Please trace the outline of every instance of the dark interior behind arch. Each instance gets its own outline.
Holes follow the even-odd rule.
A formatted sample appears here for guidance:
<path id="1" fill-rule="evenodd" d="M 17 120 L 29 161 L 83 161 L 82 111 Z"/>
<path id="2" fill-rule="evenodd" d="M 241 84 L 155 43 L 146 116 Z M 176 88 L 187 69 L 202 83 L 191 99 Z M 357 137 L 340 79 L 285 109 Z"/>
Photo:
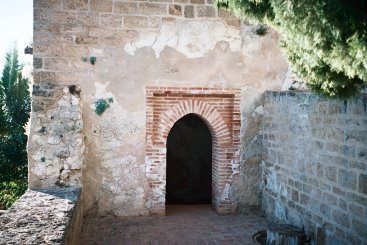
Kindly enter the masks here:
<path id="1" fill-rule="evenodd" d="M 170 131 L 167 140 L 167 165 L 166 188 L 166 204 L 189 204 L 212 203 L 212 140 L 210 131 L 202 119 L 193 114 L 188 114 L 177 121 Z"/>

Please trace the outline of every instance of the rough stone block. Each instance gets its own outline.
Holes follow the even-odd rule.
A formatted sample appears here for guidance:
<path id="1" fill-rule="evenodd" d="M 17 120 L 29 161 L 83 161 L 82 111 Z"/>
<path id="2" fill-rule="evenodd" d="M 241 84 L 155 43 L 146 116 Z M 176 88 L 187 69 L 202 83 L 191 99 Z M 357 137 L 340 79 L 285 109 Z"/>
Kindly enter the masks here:
<path id="1" fill-rule="evenodd" d="M 186 7 L 185 5 L 184 12 L 184 16 L 187 18 L 194 18 L 195 16 L 194 10 L 194 6 L 192 5 L 187 5 Z"/>
<path id="2" fill-rule="evenodd" d="M 328 204 L 321 203 L 320 206 L 320 210 L 319 210 L 322 215 L 327 218 L 330 219 L 331 211 L 332 210 L 330 206 L 326 205 Z"/>
<path id="3" fill-rule="evenodd" d="M 229 26 L 237 28 L 240 28 L 241 24 L 240 19 L 235 19 L 229 18 L 231 19 L 225 19 L 226 24 Z"/>
<path id="4" fill-rule="evenodd" d="M 56 80 L 56 76 L 55 72 L 47 71 L 34 71 L 33 76 L 34 76 L 33 78 L 35 83 L 43 83 L 54 82 Z"/>
<path id="5" fill-rule="evenodd" d="M 333 193 L 338 195 L 341 196 L 345 196 L 345 191 L 344 191 L 338 187 L 337 186 L 333 186 L 332 191 L 333 189 Z"/>
<path id="6" fill-rule="evenodd" d="M 205 17 L 214 18 L 216 14 L 215 12 L 215 8 L 211 6 L 197 6 L 196 9 L 197 13 L 197 17 Z"/>
<path id="7" fill-rule="evenodd" d="M 174 4 L 170 4 L 169 7 L 169 14 L 172 15 L 181 16 L 182 14 L 182 9 L 181 5 Z"/>
<path id="8" fill-rule="evenodd" d="M 76 13 L 72 12 L 60 11 L 53 11 L 51 15 L 49 11 L 45 11 L 41 9 L 35 9 L 34 12 L 34 23 L 35 29 L 39 28 L 38 30 L 43 32 L 47 31 L 53 33 L 53 34 L 57 34 L 58 28 L 54 26 L 56 25 L 65 24 L 75 24 L 76 18 Z"/>
<path id="9" fill-rule="evenodd" d="M 367 175 L 362 173 L 359 176 L 359 181 L 358 190 L 359 192 L 367 195 Z"/>
<path id="10" fill-rule="evenodd" d="M 113 31 L 111 29 L 103 28 L 98 28 L 93 27 L 89 28 L 89 36 L 92 37 L 100 37 L 102 38 L 109 37 L 113 36 Z"/>
<path id="11" fill-rule="evenodd" d="M 346 198 L 352 202 L 358 203 L 359 204 L 365 206 L 367 202 L 367 198 L 363 197 L 363 195 L 359 195 L 352 192 L 353 193 L 348 193 L 346 194 Z"/>
<path id="12" fill-rule="evenodd" d="M 357 175 L 355 172 L 346 170 L 340 169 L 338 173 L 338 182 L 341 186 L 349 189 L 356 190 L 357 188 Z"/>
<path id="13" fill-rule="evenodd" d="M 349 228 L 350 226 L 350 219 L 348 215 L 348 214 L 345 213 L 338 210 L 333 210 L 332 215 L 332 220 L 338 224 L 344 227 Z"/>
<path id="14" fill-rule="evenodd" d="M 122 26 L 122 16 L 119 15 L 103 14 L 101 16 L 101 25 L 103 26 L 107 26 L 113 28 L 121 28 Z"/>
<path id="15" fill-rule="evenodd" d="M 363 216 L 364 210 L 362 206 L 352 203 L 350 203 L 349 206 L 349 210 L 350 212 L 358 217 L 359 217 Z"/>
<path id="16" fill-rule="evenodd" d="M 324 193 L 323 195 L 323 199 L 324 203 L 329 204 L 327 205 L 332 205 L 336 206 L 337 204 L 337 200 L 338 200 L 336 196 L 333 195 L 328 193 Z"/>
<path id="17" fill-rule="evenodd" d="M 34 57 L 33 60 L 33 68 L 36 69 L 42 69 L 43 63 L 43 59 L 41 58 Z"/>
<path id="18" fill-rule="evenodd" d="M 130 41 L 137 38 L 138 36 L 138 32 L 134 30 L 122 29 L 124 30 L 115 30 L 114 32 L 114 36 L 120 39 L 121 39 L 125 40 Z"/>
<path id="19" fill-rule="evenodd" d="M 146 3 L 142 3 L 140 4 L 139 5 L 139 14 L 146 15 L 165 15 L 167 12 L 167 6 L 164 4 Z"/>
<path id="20" fill-rule="evenodd" d="M 307 184 L 302 184 L 302 188 L 303 192 L 307 193 L 311 193 L 313 190 L 311 186 Z M 302 178 L 306 176 L 300 176 L 300 180 L 307 183 L 307 177 L 306 179 Z"/>
<path id="21" fill-rule="evenodd" d="M 159 28 L 159 27 L 161 24 L 161 18 L 159 17 L 149 17 L 148 20 L 148 27 L 151 28 Z"/>
<path id="22" fill-rule="evenodd" d="M 292 190 L 292 201 L 297 202 L 299 201 L 299 192 L 294 190 Z"/>
<path id="23" fill-rule="evenodd" d="M 66 8 L 72 10 L 81 10 L 85 11 L 89 10 L 89 7 L 88 0 L 65 0 L 66 4 Z"/>
<path id="24" fill-rule="evenodd" d="M 78 12 L 77 15 L 77 19 L 76 23 L 77 25 L 88 26 L 93 26 L 98 27 L 100 23 L 100 18 L 99 13 L 92 13 Z"/>
<path id="25" fill-rule="evenodd" d="M 139 16 L 124 16 L 123 19 L 124 27 L 129 28 L 146 28 L 148 25 L 148 21 L 147 17 Z"/>
<path id="26" fill-rule="evenodd" d="M 339 199 L 339 207 L 343 209 L 343 210 L 347 210 L 347 201 L 346 201 L 343 199 Z"/>
<path id="27" fill-rule="evenodd" d="M 324 172 L 323 165 L 320 163 L 316 163 L 316 171 L 317 177 L 321 177 L 319 178 L 323 177 Z"/>
<path id="28" fill-rule="evenodd" d="M 190 0 L 190 3 L 193 4 L 205 4 L 205 0 Z"/>
<path id="29" fill-rule="evenodd" d="M 174 23 L 176 20 L 176 18 L 172 17 L 163 17 L 162 19 L 162 23 Z"/>
<path id="30" fill-rule="evenodd" d="M 69 68 L 69 63 L 68 59 L 64 58 L 46 58 L 44 63 L 44 68 L 50 70 L 68 70 Z"/>
<path id="31" fill-rule="evenodd" d="M 58 49 L 59 45 L 61 47 L 66 44 L 70 44 L 70 37 L 72 41 L 72 36 L 70 35 L 83 36 L 87 36 L 87 30 L 86 26 L 78 25 L 61 25 L 59 29 L 59 30 L 61 34 L 65 34 L 64 37 L 64 39 L 69 39 L 67 40 L 59 40 L 59 42 L 63 44 L 60 45 L 60 44 L 55 47 L 48 47 L 54 49 Z M 41 52 L 46 49 L 44 47 L 41 47 Z"/>
<path id="32" fill-rule="evenodd" d="M 367 162 L 367 147 L 366 147 L 362 145 L 363 146 L 358 147 L 356 151 L 356 155 L 357 159 L 360 159 L 358 160 L 363 161 Z"/>
<path id="33" fill-rule="evenodd" d="M 76 44 L 83 45 L 94 45 L 98 44 L 99 40 L 99 38 L 95 37 L 76 37 L 76 41 L 75 39 Z"/>
<path id="34" fill-rule="evenodd" d="M 337 171 L 336 167 L 332 166 L 329 166 L 325 167 L 325 174 L 326 178 L 330 181 L 336 182 L 337 180 Z"/>
<path id="35" fill-rule="evenodd" d="M 112 0 L 90 0 L 90 11 L 101 12 L 112 12 Z"/>
<path id="36" fill-rule="evenodd" d="M 138 12 L 138 7 L 137 3 L 127 2 L 114 2 L 114 6 L 113 11 L 114 13 L 127 14 L 137 14 Z"/>
<path id="37" fill-rule="evenodd" d="M 307 205 L 309 203 L 310 197 L 302 193 L 300 196 L 300 204 L 303 205 Z"/>
<path id="38" fill-rule="evenodd" d="M 352 129 L 350 130 L 346 130 L 345 135 L 345 139 L 346 143 L 353 145 L 354 144 L 363 143 L 367 142 L 367 130 Z"/>
<path id="39" fill-rule="evenodd" d="M 47 9 L 60 10 L 62 5 L 62 0 L 36 0 L 38 1 L 34 1 L 34 8 L 43 8 Z"/>
<path id="40" fill-rule="evenodd" d="M 367 221 L 364 222 L 364 223 L 355 219 L 353 219 L 352 222 L 352 230 L 354 230 L 357 235 L 364 241 L 367 241 Z"/>
<path id="41" fill-rule="evenodd" d="M 340 153 L 349 158 L 355 157 L 355 153 L 356 151 L 355 146 L 343 145 L 340 149 Z"/>
<path id="42" fill-rule="evenodd" d="M 164 3 L 172 3 L 173 0 L 150 0 L 149 2 Z"/>

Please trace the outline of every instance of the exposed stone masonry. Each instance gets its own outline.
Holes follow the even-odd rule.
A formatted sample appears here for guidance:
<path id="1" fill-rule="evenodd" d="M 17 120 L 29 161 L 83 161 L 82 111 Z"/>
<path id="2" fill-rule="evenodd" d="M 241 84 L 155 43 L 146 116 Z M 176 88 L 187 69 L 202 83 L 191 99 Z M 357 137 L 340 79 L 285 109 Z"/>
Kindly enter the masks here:
<path id="1" fill-rule="evenodd" d="M 80 192 L 80 188 L 65 188 L 61 189 L 47 189 L 29 190 L 18 200 L 14 203 L 12 207 L 3 214 L 0 218 L 0 244 L 58 244 L 62 245 L 73 244 L 77 244 L 78 239 L 81 227 L 82 209 L 81 200 L 79 200 Z"/>
<path id="2" fill-rule="evenodd" d="M 262 202 L 268 219 L 305 228 L 308 235 L 318 244 L 367 244 L 367 238 L 367 95 L 363 95 L 347 101 L 326 99 L 309 93 L 279 92 L 266 92 L 264 110 L 263 146 L 264 150 L 263 173 L 263 191 Z"/>
<path id="3" fill-rule="evenodd" d="M 83 136 L 83 125 L 81 113 L 80 94 L 80 88 L 74 85 L 66 86 L 62 86 L 49 84 L 47 85 L 37 84 L 33 86 L 32 103 L 31 131 L 32 135 L 29 139 L 28 148 L 29 156 L 29 184 L 31 188 L 42 188 L 54 186 L 69 186 L 81 185 L 81 171 L 83 160 L 84 147 Z"/>

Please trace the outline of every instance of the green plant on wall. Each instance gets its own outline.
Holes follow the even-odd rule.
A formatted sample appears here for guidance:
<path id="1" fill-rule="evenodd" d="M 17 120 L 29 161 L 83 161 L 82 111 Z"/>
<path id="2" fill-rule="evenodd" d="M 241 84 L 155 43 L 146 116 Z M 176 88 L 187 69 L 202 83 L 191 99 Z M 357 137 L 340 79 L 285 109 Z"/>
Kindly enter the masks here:
<path id="1" fill-rule="evenodd" d="M 95 103 L 95 113 L 100 116 L 109 108 L 111 103 L 113 103 L 113 98 L 111 97 L 107 99 L 102 99 L 102 98 L 97 100 Z"/>

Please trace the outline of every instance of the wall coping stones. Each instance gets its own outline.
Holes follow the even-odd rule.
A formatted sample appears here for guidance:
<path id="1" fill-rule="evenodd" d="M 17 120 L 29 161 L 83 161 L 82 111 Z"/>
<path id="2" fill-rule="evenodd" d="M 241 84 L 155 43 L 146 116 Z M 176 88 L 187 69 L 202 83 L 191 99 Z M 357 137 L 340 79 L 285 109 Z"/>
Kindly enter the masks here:
<path id="1" fill-rule="evenodd" d="M 80 186 L 60 189 L 30 189 L 18 200 L 4 214 L 0 216 L 0 244 L 72 244 L 76 242 L 73 236 L 73 230 L 80 229 L 80 219 L 79 224 L 75 224 L 78 211 L 81 190 Z"/>

